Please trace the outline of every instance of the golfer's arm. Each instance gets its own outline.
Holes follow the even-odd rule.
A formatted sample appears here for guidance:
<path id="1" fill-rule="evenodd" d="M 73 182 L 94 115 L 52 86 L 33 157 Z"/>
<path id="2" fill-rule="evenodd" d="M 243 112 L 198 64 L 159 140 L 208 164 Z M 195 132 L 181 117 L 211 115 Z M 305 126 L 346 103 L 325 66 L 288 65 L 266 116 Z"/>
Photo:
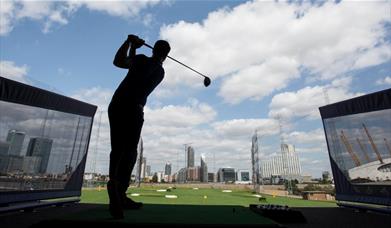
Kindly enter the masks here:
<path id="1" fill-rule="evenodd" d="M 127 41 L 125 41 L 118 50 L 115 56 L 113 63 L 116 66 L 120 68 L 129 69 L 131 64 L 131 58 L 132 60 L 135 55 L 135 51 L 134 48 L 131 48 L 129 52 L 129 56 L 127 56 L 127 53 L 129 49 L 129 42 Z"/>

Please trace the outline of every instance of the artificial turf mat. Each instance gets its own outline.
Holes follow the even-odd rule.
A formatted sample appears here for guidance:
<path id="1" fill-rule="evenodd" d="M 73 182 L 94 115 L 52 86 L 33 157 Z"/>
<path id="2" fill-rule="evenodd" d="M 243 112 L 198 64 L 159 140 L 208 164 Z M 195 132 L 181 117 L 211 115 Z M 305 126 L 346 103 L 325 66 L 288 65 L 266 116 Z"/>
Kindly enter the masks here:
<path id="1" fill-rule="evenodd" d="M 237 206 L 193 205 L 169 205 L 145 204 L 141 210 L 133 210 L 125 211 L 125 218 L 121 220 L 113 220 L 108 211 L 108 205 L 98 205 L 96 208 L 72 214 L 64 215 L 57 218 L 39 223 L 33 227 L 40 227 L 43 225 L 46 227 L 55 227 L 57 223 L 62 225 L 69 224 L 84 224 L 82 225 L 92 224 L 90 225 L 111 223 L 113 226 L 129 224 L 140 225 L 145 224 L 154 225 L 187 225 L 196 226 L 200 225 L 217 226 L 249 226 L 253 225 L 260 226 L 274 226 L 278 224 L 269 219 L 252 212 L 248 207 Z"/>

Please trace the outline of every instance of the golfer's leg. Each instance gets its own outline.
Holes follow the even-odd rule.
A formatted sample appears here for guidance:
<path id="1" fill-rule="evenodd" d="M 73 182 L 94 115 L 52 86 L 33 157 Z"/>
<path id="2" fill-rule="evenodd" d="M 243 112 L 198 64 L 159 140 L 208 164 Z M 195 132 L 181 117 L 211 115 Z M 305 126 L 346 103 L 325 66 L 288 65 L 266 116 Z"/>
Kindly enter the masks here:
<path id="1" fill-rule="evenodd" d="M 109 208 L 111 215 L 115 218 L 123 218 L 123 211 L 120 199 L 119 190 L 119 180 L 118 169 L 121 158 L 121 155 L 123 151 L 121 147 L 121 134 L 119 126 L 122 124 L 118 120 L 118 116 L 114 115 L 109 111 L 110 133 L 111 141 L 111 145 L 112 149 L 110 153 L 110 160 L 109 175 L 110 179 L 107 184 L 107 188 L 110 201 Z"/>
<path id="2" fill-rule="evenodd" d="M 128 187 L 132 171 L 136 163 L 137 155 L 137 150 L 143 123 L 143 119 L 137 116 L 129 123 L 128 132 L 128 137 L 123 146 L 126 146 L 126 151 L 121 159 L 119 163 L 119 174 L 121 172 L 120 181 L 122 188 L 122 193 L 124 197 Z"/>

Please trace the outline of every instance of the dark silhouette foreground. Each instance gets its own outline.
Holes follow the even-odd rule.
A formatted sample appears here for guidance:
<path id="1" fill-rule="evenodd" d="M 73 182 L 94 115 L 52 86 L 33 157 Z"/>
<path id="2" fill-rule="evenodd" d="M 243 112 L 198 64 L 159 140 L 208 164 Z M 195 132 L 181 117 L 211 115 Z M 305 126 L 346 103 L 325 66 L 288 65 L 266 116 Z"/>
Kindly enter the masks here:
<path id="1" fill-rule="evenodd" d="M 148 57 L 144 55 L 136 55 L 136 49 L 141 47 L 145 41 L 134 35 L 129 35 L 127 40 L 121 46 L 117 52 L 113 64 L 118 67 L 129 70 L 125 78 L 121 83 L 113 95 L 108 111 L 110 127 L 111 145 L 109 175 L 110 179 L 107 186 L 110 201 L 109 208 L 110 212 L 113 217 L 118 219 L 123 218 L 123 209 L 138 209 L 143 205 L 126 197 L 126 191 L 129 185 L 130 177 L 136 161 L 137 155 L 137 148 L 144 120 L 144 115 L 143 108 L 147 101 L 148 95 L 160 84 L 164 77 L 164 71 L 162 64 L 166 58 L 170 50 L 168 42 L 160 40 L 155 43 L 152 57 Z"/>

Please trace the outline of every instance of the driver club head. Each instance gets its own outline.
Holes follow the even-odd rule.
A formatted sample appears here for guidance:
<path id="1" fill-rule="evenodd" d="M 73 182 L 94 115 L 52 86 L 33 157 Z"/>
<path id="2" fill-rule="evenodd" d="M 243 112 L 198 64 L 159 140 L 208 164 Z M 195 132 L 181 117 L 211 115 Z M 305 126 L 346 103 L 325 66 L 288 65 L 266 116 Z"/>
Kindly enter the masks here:
<path id="1" fill-rule="evenodd" d="M 211 81 L 209 77 L 205 77 L 204 80 L 204 86 L 207 87 L 210 85 Z"/>

